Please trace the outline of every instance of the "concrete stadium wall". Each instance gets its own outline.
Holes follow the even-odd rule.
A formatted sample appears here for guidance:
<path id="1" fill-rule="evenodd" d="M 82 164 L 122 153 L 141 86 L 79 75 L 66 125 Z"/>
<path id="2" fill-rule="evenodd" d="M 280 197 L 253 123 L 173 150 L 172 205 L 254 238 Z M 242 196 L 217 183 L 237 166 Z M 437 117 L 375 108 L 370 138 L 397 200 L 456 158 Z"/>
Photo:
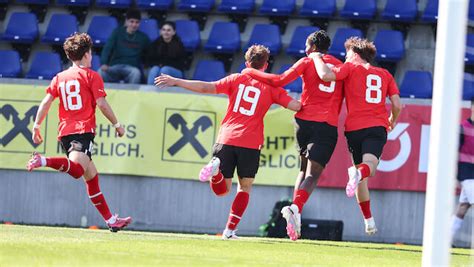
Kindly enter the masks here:
<path id="1" fill-rule="evenodd" d="M 135 218 L 130 229 L 162 231 L 208 233 L 213 234 L 221 232 L 226 222 L 228 213 L 234 194 L 221 198 L 215 197 L 207 185 L 196 181 L 132 176 L 100 175 L 102 190 L 108 201 L 111 211 Z M 87 217 L 87 225 L 96 225 L 103 226 L 103 222 L 89 201 L 82 181 L 73 179 L 66 175 L 54 172 L 39 172 L 29 173 L 25 171 L 0 170 L 0 221 L 9 221 L 17 223 L 80 226 L 82 216 Z M 346 198 L 343 189 L 316 189 L 304 210 L 303 217 L 308 218 L 339 220 L 344 221 L 344 240 L 381 242 L 393 243 L 397 242 L 421 244 L 423 232 L 424 202 L 424 193 L 387 191 L 371 191 L 373 212 L 379 231 L 377 235 L 369 237 L 364 234 L 363 220 L 355 200 Z M 239 233 L 245 235 L 257 235 L 259 226 L 267 221 L 275 202 L 292 194 L 292 187 L 256 186 L 251 195 L 250 204 L 239 227 Z M 470 211 L 455 244 L 462 246 L 469 246 L 473 220 L 472 211 Z"/>

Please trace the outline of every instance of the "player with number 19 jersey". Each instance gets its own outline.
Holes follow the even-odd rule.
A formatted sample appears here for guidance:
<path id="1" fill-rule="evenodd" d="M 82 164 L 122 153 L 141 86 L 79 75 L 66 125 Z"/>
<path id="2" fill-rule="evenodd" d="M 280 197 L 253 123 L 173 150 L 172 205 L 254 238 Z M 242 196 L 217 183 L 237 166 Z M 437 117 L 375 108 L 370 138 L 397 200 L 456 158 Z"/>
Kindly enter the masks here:
<path id="1" fill-rule="evenodd" d="M 56 75 L 45 92 L 60 100 L 59 109 L 59 116 L 58 139 L 62 137 L 74 134 L 95 133 L 96 123 L 95 111 L 96 105 L 96 99 L 106 96 L 103 80 L 98 73 L 88 68 L 83 68 L 79 66 L 73 66 L 68 69 Z"/>
<path id="2" fill-rule="evenodd" d="M 399 90 L 393 76 L 385 69 L 370 65 L 367 67 L 363 65 L 347 62 L 342 65 L 333 68 L 332 70 L 336 76 L 336 80 L 344 80 L 345 85 L 344 95 L 346 100 L 347 112 L 347 117 L 345 123 L 345 131 L 348 132 L 373 127 L 382 126 L 388 129 L 389 125 L 389 113 L 386 107 L 386 96 L 399 95 Z"/>
<path id="3" fill-rule="evenodd" d="M 292 99 L 283 88 L 275 88 L 252 78 L 248 75 L 237 74 L 233 74 L 213 83 L 215 84 L 217 93 L 227 94 L 229 98 L 229 103 L 226 114 L 221 125 L 218 138 L 216 143 L 254 149 L 260 149 L 263 144 L 264 125 L 263 120 L 266 113 L 272 104 L 278 104 L 286 108 Z"/>

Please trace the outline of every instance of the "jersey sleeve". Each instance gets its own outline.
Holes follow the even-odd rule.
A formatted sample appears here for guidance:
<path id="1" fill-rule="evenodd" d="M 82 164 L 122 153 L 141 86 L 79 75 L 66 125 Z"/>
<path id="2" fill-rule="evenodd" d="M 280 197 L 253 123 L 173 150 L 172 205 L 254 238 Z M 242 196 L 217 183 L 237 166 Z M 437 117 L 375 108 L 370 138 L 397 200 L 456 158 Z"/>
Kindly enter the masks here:
<path id="1" fill-rule="evenodd" d="M 58 97 L 57 80 L 57 76 L 55 76 L 51 81 L 49 86 L 47 87 L 46 92 L 46 93 L 51 95 L 55 98 Z"/>
<path id="2" fill-rule="evenodd" d="M 277 87 L 283 86 L 291 82 L 299 77 L 299 75 L 296 69 L 292 67 L 291 67 L 283 73 L 279 75 L 275 74 L 268 73 L 257 70 L 256 69 L 248 68 L 245 70 L 245 74 L 249 75 L 253 78 L 261 82 L 266 83 L 272 86 Z"/>
<path id="3" fill-rule="evenodd" d="M 106 95 L 107 95 L 105 91 L 104 84 L 103 80 L 97 72 L 92 72 L 91 81 L 90 86 L 91 84 L 91 89 L 94 99 L 97 99 L 101 97 L 106 97 Z"/>
<path id="4" fill-rule="evenodd" d="M 278 88 L 273 88 L 272 90 L 272 94 L 274 103 L 278 104 L 286 108 L 288 107 L 288 104 L 294 99 L 290 96 L 289 96 L 286 90 L 280 87 Z"/>
<path id="5" fill-rule="evenodd" d="M 351 64 L 349 63 L 345 63 L 340 65 L 339 65 L 332 68 L 333 73 L 336 75 L 336 80 L 344 80 L 350 73 L 351 68 Z"/>
<path id="6" fill-rule="evenodd" d="M 232 91 L 232 85 L 237 78 L 238 78 L 240 74 L 232 74 L 217 81 L 213 82 L 216 88 L 216 92 L 219 94 L 225 94 L 230 95 Z"/>
<path id="7" fill-rule="evenodd" d="M 399 89 L 395 81 L 395 80 L 391 74 L 387 73 L 389 81 L 388 86 L 388 91 L 387 91 L 389 96 L 397 95 L 401 94 L 399 92 Z"/>

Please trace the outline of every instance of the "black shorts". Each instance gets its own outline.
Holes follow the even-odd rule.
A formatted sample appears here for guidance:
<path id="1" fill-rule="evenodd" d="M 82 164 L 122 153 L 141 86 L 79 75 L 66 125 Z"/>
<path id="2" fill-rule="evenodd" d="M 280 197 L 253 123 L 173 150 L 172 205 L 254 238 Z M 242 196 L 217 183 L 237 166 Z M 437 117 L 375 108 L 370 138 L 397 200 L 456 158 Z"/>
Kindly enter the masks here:
<path id="1" fill-rule="evenodd" d="M 237 168 L 237 173 L 240 178 L 254 178 L 258 170 L 259 166 L 260 154 L 260 150 L 240 147 L 230 145 L 220 144 L 216 143 L 213 148 L 213 156 L 217 157 L 221 160 L 220 169 L 222 173 L 225 178 L 232 178 L 234 175 L 235 168 Z"/>
<path id="2" fill-rule="evenodd" d="M 385 127 L 372 127 L 349 132 L 345 132 L 349 150 L 352 154 L 354 164 L 358 164 L 362 163 L 362 159 L 364 154 L 371 154 L 375 156 L 379 159 L 383 151 L 384 146 L 387 141 L 387 132 Z"/>
<path id="3" fill-rule="evenodd" d="M 463 181 L 469 179 L 474 179 L 474 164 L 470 163 L 463 162 L 459 162 L 458 165 L 458 175 L 457 177 L 459 181 Z"/>
<path id="4" fill-rule="evenodd" d="M 301 155 L 320 164 L 324 167 L 329 161 L 333 153 L 337 143 L 338 136 L 337 127 L 327 124 L 329 123 L 310 121 L 295 118 L 295 132 L 297 143 L 297 149 L 300 154 Z"/>
<path id="5" fill-rule="evenodd" d="M 69 156 L 70 151 L 79 151 L 84 153 L 88 155 L 91 160 L 91 152 L 93 148 L 94 140 L 94 134 L 90 133 L 86 133 L 84 134 L 77 134 L 69 135 L 61 137 L 61 138 L 60 142 L 64 152 Z"/>

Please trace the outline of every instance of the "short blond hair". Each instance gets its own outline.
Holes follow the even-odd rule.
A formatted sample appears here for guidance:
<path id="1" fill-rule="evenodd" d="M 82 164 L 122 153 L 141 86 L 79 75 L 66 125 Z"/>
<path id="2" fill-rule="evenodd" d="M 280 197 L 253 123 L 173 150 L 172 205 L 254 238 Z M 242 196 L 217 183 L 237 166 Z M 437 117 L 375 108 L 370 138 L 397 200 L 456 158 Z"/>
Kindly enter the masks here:
<path id="1" fill-rule="evenodd" d="M 363 59 L 368 62 L 372 62 L 374 59 L 376 55 L 377 51 L 375 45 L 371 42 L 366 39 L 363 39 L 359 37 L 349 37 L 351 38 L 347 39 L 344 45 L 347 51 L 351 50 L 356 53 Z"/>
<path id="2" fill-rule="evenodd" d="M 261 69 L 265 64 L 268 60 L 270 55 L 270 50 L 266 47 L 262 45 L 251 45 L 253 46 L 249 47 L 245 54 L 245 60 L 249 63 L 251 67 L 257 69 Z"/>

